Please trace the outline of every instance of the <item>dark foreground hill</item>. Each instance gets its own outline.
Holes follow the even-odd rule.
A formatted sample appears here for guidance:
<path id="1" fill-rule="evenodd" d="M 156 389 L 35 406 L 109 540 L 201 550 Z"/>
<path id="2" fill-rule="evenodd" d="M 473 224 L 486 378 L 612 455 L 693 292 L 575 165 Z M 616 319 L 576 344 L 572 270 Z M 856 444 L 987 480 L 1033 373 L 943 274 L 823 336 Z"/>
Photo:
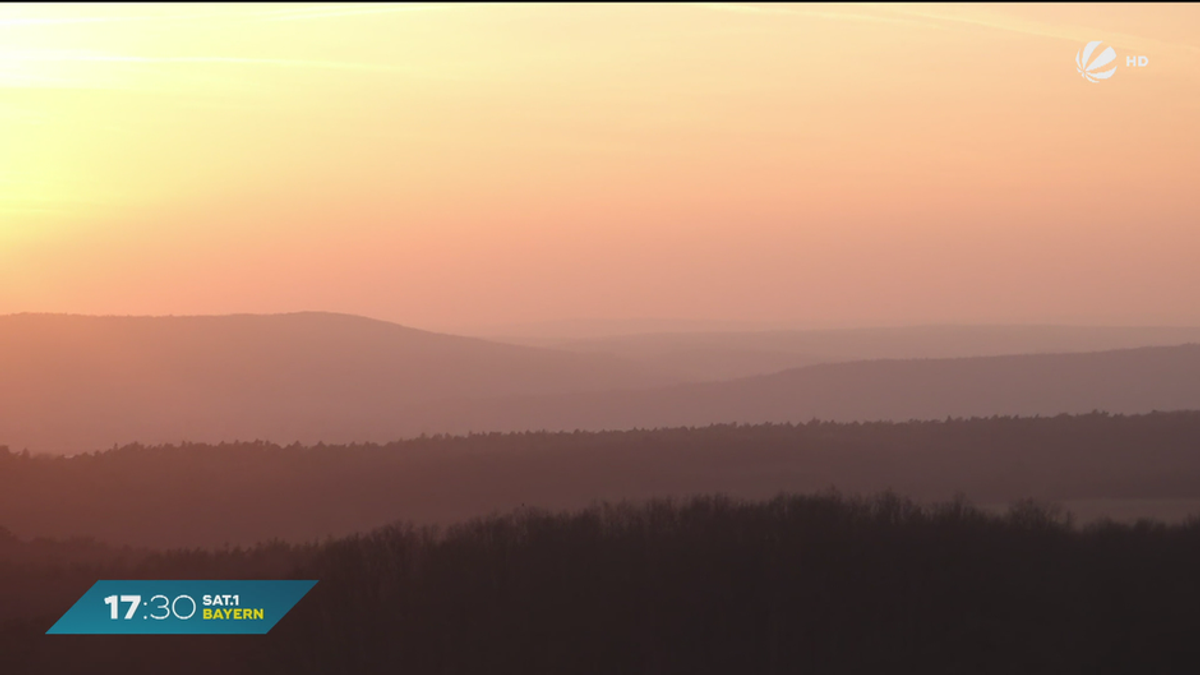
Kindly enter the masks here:
<path id="1" fill-rule="evenodd" d="M 0 524 L 20 536 L 90 536 L 112 543 L 163 546 L 245 544 L 276 537 L 297 541 L 360 531 L 395 521 L 450 522 L 515 507 L 576 508 L 598 501 L 718 492 L 758 499 L 784 491 L 813 491 L 834 487 L 851 493 L 891 489 L 922 499 L 947 499 L 960 491 L 977 503 L 1006 503 L 1026 496 L 1048 501 L 1200 499 L 1200 412 L 1122 416 L 1095 414 L 1046 418 L 994 418 L 903 423 L 763 425 L 588 433 L 516 433 L 416 439 L 379 446 L 280 446 L 263 443 L 124 448 L 72 457 L 27 457 L 0 451 Z"/>
<path id="2" fill-rule="evenodd" d="M 80 452 L 127 442 L 208 441 L 262 438 L 315 441 L 389 440 L 405 433 L 426 431 L 420 418 L 395 419 L 398 410 L 420 403 L 455 397 L 490 397 L 617 389 L 664 384 L 673 380 L 610 356 L 516 346 L 423 331 L 354 316 L 318 313 L 200 317 L 99 317 L 31 314 L 0 316 L 0 444 L 42 452 Z"/>
<path id="3" fill-rule="evenodd" d="M 1200 670 L 1200 641 L 1195 640 L 1200 602 L 1200 524 L 1070 527 L 1050 510 L 1022 503 L 1003 517 L 987 515 L 959 501 L 923 507 L 890 494 L 864 501 L 832 496 L 783 496 L 753 504 L 710 496 L 677 503 L 658 501 L 559 514 L 530 511 L 472 521 L 441 532 L 397 526 L 316 546 L 269 545 L 247 550 L 138 554 L 117 562 L 75 564 L 68 554 L 56 563 L 0 565 L 0 670 L 7 674 L 83 672 L 273 674 L 379 673 L 525 675 L 628 673 L 690 674 L 857 673 L 951 674 L 1188 673 Z M 316 588 L 267 636 L 45 636 L 44 632 L 97 578 L 178 579 L 302 578 L 319 580 Z"/>

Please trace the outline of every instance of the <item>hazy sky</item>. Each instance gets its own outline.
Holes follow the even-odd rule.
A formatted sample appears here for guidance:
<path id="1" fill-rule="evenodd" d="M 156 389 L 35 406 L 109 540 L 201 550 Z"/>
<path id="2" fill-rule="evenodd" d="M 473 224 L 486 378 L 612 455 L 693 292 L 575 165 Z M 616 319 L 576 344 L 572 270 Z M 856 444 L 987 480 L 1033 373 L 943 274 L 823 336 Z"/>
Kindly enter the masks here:
<path id="1" fill-rule="evenodd" d="M 618 6 L 246 5 L 48 6 L 0 4 L 0 310 L 135 314 L 269 312 L 315 309 L 346 311 L 437 329 L 574 318 L 656 317 L 789 323 L 809 326 L 1001 322 L 1200 324 L 1200 6 Z M 1075 55 L 1089 40 L 1103 40 L 1119 54 L 1113 78 L 1090 84 L 1076 72 Z M 1123 65 L 1136 54 L 1150 58 L 1145 69 Z"/>

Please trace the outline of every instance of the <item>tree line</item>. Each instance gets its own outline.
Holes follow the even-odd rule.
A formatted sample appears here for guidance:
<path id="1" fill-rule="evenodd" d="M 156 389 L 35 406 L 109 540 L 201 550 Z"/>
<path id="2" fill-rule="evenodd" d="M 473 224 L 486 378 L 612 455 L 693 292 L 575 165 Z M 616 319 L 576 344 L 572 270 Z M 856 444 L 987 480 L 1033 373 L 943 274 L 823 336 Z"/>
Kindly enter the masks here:
<path id="1" fill-rule="evenodd" d="M 0 670 L 6 673 L 111 672 L 169 672 L 280 673 L 696 673 L 1146 673 L 1189 672 L 1199 666 L 1200 522 L 1073 525 L 1065 513 L 1032 501 L 1018 502 L 1004 515 L 979 510 L 962 499 L 924 505 L 888 492 L 866 498 L 829 492 L 749 501 L 714 495 L 613 504 L 557 512 L 526 508 L 443 527 L 398 524 L 318 544 L 271 542 L 248 548 L 158 551 L 127 549 L 107 558 L 76 561 L 67 545 L 56 561 L 14 561 L 0 568 L 0 592 L 9 600 L 24 598 L 24 612 L 0 618 Z M 313 578 L 320 583 L 269 635 L 260 637 L 44 636 L 44 631 L 96 578 Z M 9 551 L 35 543 L 8 537 Z"/>
<path id="2" fill-rule="evenodd" d="M 262 441 L 154 446 L 130 445 L 68 457 L 41 457 L 0 449 L 0 524 L 20 537 L 91 537 L 107 543 L 154 547 L 246 545 L 273 538 L 310 541 L 364 531 L 396 521 L 446 524 L 522 506 L 577 510 L 594 502 L 714 493 L 761 500 L 782 491 L 811 492 L 834 488 L 853 495 L 890 490 L 921 500 L 945 500 L 961 492 L 977 504 L 1004 504 L 1023 497 L 1054 502 L 1109 499 L 1200 499 L 1200 412 L 1177 412 L 1127 416 L 1103 414 L 1048 417 L 1002 417 L 892 423 L 829 423 L 737 425 L 600 432 L 536 432 L 424 437 L 377 445 L 285 445 Z"/>

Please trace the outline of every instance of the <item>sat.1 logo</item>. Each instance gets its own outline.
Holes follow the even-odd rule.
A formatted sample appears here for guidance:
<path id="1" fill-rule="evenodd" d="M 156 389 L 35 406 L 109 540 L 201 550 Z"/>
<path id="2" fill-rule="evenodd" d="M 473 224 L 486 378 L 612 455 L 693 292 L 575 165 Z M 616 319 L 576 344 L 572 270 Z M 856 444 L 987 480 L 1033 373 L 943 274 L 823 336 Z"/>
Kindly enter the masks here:
<path id="1" fill-rule="evenodd" d="M 1117 70 L 1117 54 L 1112 46 L 1107 46 L 1102 50 L 1097 50 L 1104 42 L 1100 40 L 1095 40 L 1087 43 L 1076 55 L 1075 61 L 1078 73 L 1089 82 L 1095 83 L 1111 78 Z M 1148 56 L 1126 56 L 1125 66 L 1130 67 L 1146 67 L 1148 63 Z"/>

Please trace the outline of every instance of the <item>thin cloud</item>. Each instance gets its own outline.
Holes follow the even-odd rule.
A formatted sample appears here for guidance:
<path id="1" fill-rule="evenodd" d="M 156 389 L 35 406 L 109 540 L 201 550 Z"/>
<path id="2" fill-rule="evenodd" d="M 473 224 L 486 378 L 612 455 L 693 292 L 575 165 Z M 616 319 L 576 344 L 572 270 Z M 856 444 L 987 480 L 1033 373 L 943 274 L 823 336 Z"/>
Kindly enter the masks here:
<path id="1" fill-rule="evenodd" d="M 1105 39 L 1123 44 L 1184 50 L 1195 53 L 1200 52 L 1200 46 L 1167 42 L 1145 37 L 1081 26 L 1063 26 L 991 13 L 983 14 L 976 9 L 973 15 L 953 13 L 925 7 L 886 3 L 873 3 L 859 6 L 883 12 L 885 14 L 869 14 L 839 11 L 831 11 L 797 7 L 768 6 L 728 3 L 698 3 L 697 6 L 714 10 L 746 14 L 787 15 L 850 21 L 902 24 L 934 29 L 943 29 L 954 24 L 971 25 L 996 30 L 1075 43 L 1082 43 L 1102 35 Z"/>
<path id="2" fill-rule="evenodd" d="M 997 30 L 1076 43 L 1081 43 L 1101 37 L 1115 43 L 1153 47 L 1162 47 L 1196 52 L 1200 52 L 1199 46 L 1167 42 L 1141 36 L 1109 31 L 1083 26 L 1062 26 L 996 14 L 988 14 L 972 16 L 906 6 L 882 4 L 876 6 L 885 11 L 931 21 L 972 25 Z"/>
<path id="3" fill-rule="evenodd" d="M 348 17 L 420 11 L 444 11 L 450 9 L 451 5 L 417 4 L 404 3 L 391 5 L 368 4 L 362 5 L 333 5 L 293 10 L 280 10 L 276 12 L 262 14 L 265 19 L 271 21 L 298 21 L 318 19 Z"/>
<path id="4" fill-rule="evenodd" d="M 908 18 L 904 18 L 837 11 L 820 10 L 808 8 L 751 5 L 734 3 L 694 3 L 695 6 L 717 11 L 747 14 L 785 15 L 833 20 L 906 25 L 934 29 L 941 29 L 944 27 L 936 23 Z"/>
<path id="5" fill-rule="evenodd" d="M 356 3 L 352 4 L 323 4 L 304 7 L 258 11 L 239 11 L 147 15 L 56 17 L 51 16 L 35 17 L 0 17 L 0 28 L 49 26 L 100 23 L 158 22 L 215 19 L 238 20 L 253 19 L 271 21 L 293 21 L 419 11 L 444 10 L 451 6 L 422 3 L 396 3 L 384 4 Z"/>
<path id="6" fill-rule="evenodd" d="M 422 74 L 421 70 L 409 66 L 303 59 L 216 56 L 177 56 L 155 57 L 86 52 L 61 52 L 40 51 L 36 52 L 0 52 L 0 63 L 28 61 L 35 62 L 81 62 L 159 64 L 226 64 L 294 68 L 305 68 L 389 73 Z"/>
<path id="7" fill-rule="evenodd" d="M 42 17 L 0 18 L 0 28 L 9 27 L 60 25 L 95 23 L 138 20 L 132 17 L 64 17 L 58 18 Z"/>
<path id="8" fill-rule="evenodd" d="M 0 17 L 0 28 L 50 26 L 79 24 L 171 21 L 229 17 L 229 14 L 209 13 L 191 13 L 189 14 L 165 15 L 89 16 L 73 17 Z"/>

